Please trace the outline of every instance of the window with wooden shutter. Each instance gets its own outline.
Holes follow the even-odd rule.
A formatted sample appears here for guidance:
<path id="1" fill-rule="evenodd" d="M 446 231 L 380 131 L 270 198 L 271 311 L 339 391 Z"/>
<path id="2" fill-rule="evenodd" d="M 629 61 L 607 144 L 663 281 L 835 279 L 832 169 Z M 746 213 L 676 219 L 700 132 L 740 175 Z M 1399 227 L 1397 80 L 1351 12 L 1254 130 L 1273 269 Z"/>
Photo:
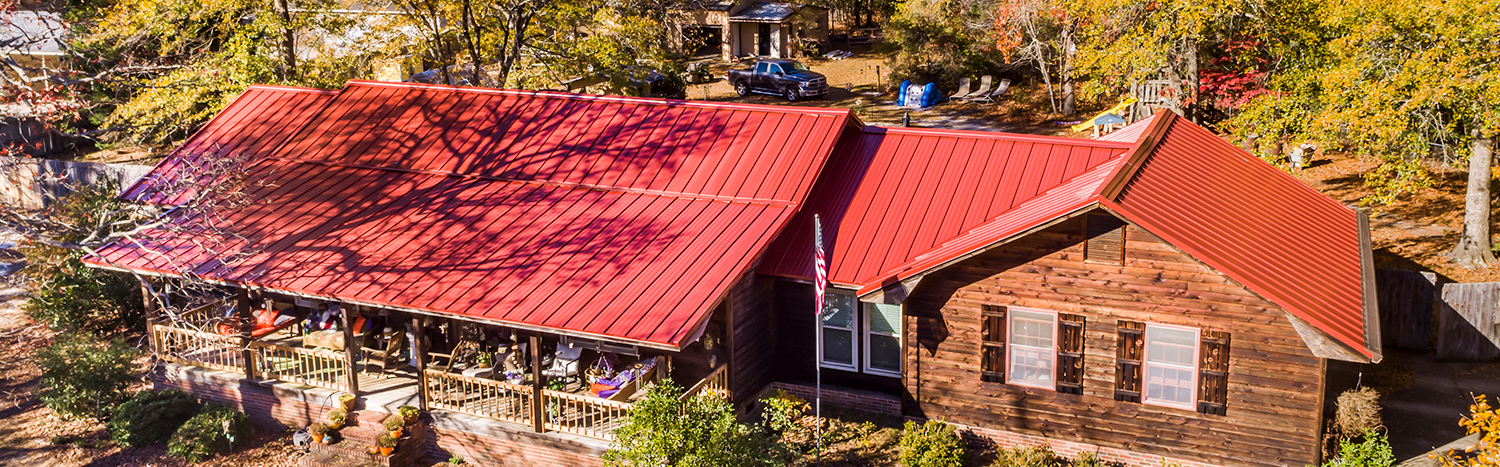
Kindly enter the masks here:
<path id="1" fill-rule="evenodd" d="M 1227 377 L 1228 373 L 1230 336 L 1229 332 L 1203 330 L 1199 349 L 1201 353 L 1199 382 L 1200 386 L 1197 411 L 1205 414 L 1226 415 L 1227 391 Z"/>
<path id="2" fill-rule="evenodd" d="M 1115 397 L 1116 401 L 1141 402 L 1142 374 L 1141 370 L 1145 349 L 1145 324 L 1140 322 L 1119 321 L 1117 329 L 1117 348 Z"/>
<path id="3" fill-rule="evenodd" d="M 981 337 L 981 379 L 985 382 L 1005 383 L 1005 339 L 1006 307 L 990 305 L 983 305 L 982 310 Z"/>
<path id="4" fill-rule="evenodd" d="M 1066 314 L 1059 314 L 1058 345 L 1058 360 L 1056 390 L 1063 393 L 1076 394 L 1082 394 L 1082 388 L 1084 369 L 1083 361 L 1085 341 L 1084 334 L 1086 318 L 1080 315 Z"/>
<path id="5" fill-rule="evenodd" d="M 1085 261 L 1120 265 L 1124 264 L 1125 232 L 1125 223 L 1112 215 L 1104 214 L 1090 214 L 1085 217 Z"/>

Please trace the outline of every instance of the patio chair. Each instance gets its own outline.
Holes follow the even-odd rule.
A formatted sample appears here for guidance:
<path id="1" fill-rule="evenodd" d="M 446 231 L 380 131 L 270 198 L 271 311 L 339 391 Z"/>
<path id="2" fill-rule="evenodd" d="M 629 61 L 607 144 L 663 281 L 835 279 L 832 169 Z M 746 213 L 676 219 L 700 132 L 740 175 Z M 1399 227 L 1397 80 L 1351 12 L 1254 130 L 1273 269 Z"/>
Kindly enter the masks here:
<path id="1" fill-rule="evenodd" d="M 957 89 L 954 94 L 950 95 L 948 99 L 960 99 L 971 94 L 971 80 L 966 77 L 960 79 Z"/>
<path id="2" fill-rule="evenodd" d="M 480 341 L 484 338 L 476 325 L 468 323 L 460 323 L 456 322 L 451 325 L 459 326 L 457 342 L 448 353 L 430 352 L 427 353 L 435 363 L 439 357 L 447 360 L 441 365 L 433 363 L 432 367 L 444 372 L 451 372 L 452 367 L 460 360 L 466 360 L 479 351 L 480 347 Z"/>
<path id="3" fill-rule="evenodd" d="M 990 91 L 993 83 L 993 78 L 989 75 L 984 75 L 981 79 L 980 87 L 976 90 L 961 98 L 967 100 L 974 100 L 979 97 L 987 95 Z"/>
<path id="4" fill-rule="evenodd" d="M 999 96 L 1000 96 L 1007 92 L 1010 85 L 1010 79 L 1002 79 L 994 90 L 983 96 L 970 96 L 970 99 L 982 101 L 989 103 L 994 103 L 998 101 Z"/>
<path id="5" fill-rule="evenodd" d="M 560 378 L 564 381 L 577 381 L 579 377 L 581 364 L 582 347 L 572 347 L 559 343 L 557 347 L 550 366 L 546 367 L 541 373 L 545 376 L 551 378 Z"/>
<path id="6" fill-rule="evenodd" d="M 360 350 L 364 353 L 364 372 L 369 372 L 372 365 L 380 367 L 379 373 L 382 377 L 388 376 L 387 372 L 395 367 L 399 362 L 398 358 L 407 343 L 406 334 L 403 329 L 394 329 L 383 350 L 375 347 L 377 343 L 374 337 L 377 333 L 371 332 L 366 334 Z"/>

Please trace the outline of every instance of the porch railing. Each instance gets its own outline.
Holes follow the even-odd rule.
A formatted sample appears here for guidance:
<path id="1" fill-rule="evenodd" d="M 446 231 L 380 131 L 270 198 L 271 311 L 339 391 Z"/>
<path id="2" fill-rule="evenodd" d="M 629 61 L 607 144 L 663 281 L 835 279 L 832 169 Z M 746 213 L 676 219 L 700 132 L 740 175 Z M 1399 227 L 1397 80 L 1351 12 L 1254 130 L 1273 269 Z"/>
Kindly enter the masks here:
<path id="1" fill-rule="evenodd" d="M 501 381 L 476 378 L 434 370 L 426 370 L 426 388 L 429 406 L 435 408 L 528 425 L 533 425 L 533 403 L 535 396 L 533 387 L 512 384 Z"/>
<path id="2" fill-rule="evenodd" d="M 680 400 L 686 400 L 694 396 L 702 393 L 715 394 L 727 398 L 729 397 L 728 376 L 727 365 L 722 365 L 717 368 L 701 381 L 683 393 Z"/>
<path id="3" fill-rule="evenodd" d="M 273 379 L 341 391 L 348 391 L 348 374 L 343 355 L 332 351 L 291 347 L 253 340 L 250 344 L 256 363 L 255 367 L 263 379 Z"/>
<path id="4" fill-rule="evenodd" d="M 627 402 L 613 401 L 590 396 L 567 393 L 543 389 L 545 424 L 546 429 L 607 440 L 613 440 L 612 432 L 621 425 L 631 409 L 632 404 Z"/>
<path id="5" fill-rule="evenodd" d="M 245 368 L 241 345 L 238 337 L 228 336 L 161 325 L 155 325 L 152 329 L 157 354 L 163 359 L 178 363 L 243 374 Z"/>

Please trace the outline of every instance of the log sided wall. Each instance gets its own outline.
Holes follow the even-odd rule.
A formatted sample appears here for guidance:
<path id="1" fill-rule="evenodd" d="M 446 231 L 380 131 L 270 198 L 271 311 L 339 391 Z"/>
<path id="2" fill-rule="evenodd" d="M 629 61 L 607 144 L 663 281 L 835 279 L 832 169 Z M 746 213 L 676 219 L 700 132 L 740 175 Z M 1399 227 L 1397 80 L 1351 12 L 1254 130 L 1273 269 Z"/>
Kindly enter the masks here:
<path id="1" fill-rule="evenodd" d="M 1221 465 L 1314 465 L 1318 463 L 1325 363 L 1309 351 L 1279 308 L 1136 226 L 1126 226 L 1124 266 L 1084 261 L 1084 219 L 1074 218 L 926 276 L 906 303 L 906 415 L 1017 433 Z M 1119 320 L 1188 326 L 1231 333 L 1226 416 L 1115 400 L 1116 327 Z M 982 305 L 1022 306 L 1081 315 L 1086 318 L 1083 393 L 1076 395 L 980 381 Z"/>

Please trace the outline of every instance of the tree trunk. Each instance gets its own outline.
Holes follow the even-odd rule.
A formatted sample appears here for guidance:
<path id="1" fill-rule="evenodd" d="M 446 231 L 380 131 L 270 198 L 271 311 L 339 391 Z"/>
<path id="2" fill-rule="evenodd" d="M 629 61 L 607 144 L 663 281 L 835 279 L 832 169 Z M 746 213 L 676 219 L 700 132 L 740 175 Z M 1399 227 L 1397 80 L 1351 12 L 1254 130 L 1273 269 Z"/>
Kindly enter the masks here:
<path id="1" fill-rule="evenodd" d="M 288 79 L 296 77 L 295 32 L 293 28 L 288 4 L 286 0 L 274 0 L 274 7 L 282 23 L 282 51 L 285 70 L 283 72 L 283 77 Z"/>
<path id="2" fill-rule="evenodd" d="M 1472 148 L 1469 167 L 1463 230 L 1456 246 L 1446 256 L 1461 266 L 1477 268 L 1493 265 L 1496 259 L 1491 249 L 1490 232 L 1490 193 L 1491 163 L 1493 156 L 1492 140 L 1485 138 L 1475 138 L 1472 142 Z"/>
<path id="3" fill-rule="evenodd" d="M 1063 99 L 1062 106 L 1062 115 L 1067 116 L 1073 116 L 1076 112 L 1076 97 L 1073 80 L 1071 74 L 1076 47 L 1073 43 L 1071 31 L 1064 27 L 1062 41 L 1063 51 L 1060 72 L 1060 79 L 1062 86 Z"/>
<path id="4" fill-rule="evenodd" d="M 1201 124 L 1199 113 L 1199 86 L 1200 82 L 1197 44 L 1191 39 L 1186 39 L 1183 52 L 1186 63 L 1186 92 L 1187 103 L 1184 107 L 1192 121 L 1196 124 Z"/>

